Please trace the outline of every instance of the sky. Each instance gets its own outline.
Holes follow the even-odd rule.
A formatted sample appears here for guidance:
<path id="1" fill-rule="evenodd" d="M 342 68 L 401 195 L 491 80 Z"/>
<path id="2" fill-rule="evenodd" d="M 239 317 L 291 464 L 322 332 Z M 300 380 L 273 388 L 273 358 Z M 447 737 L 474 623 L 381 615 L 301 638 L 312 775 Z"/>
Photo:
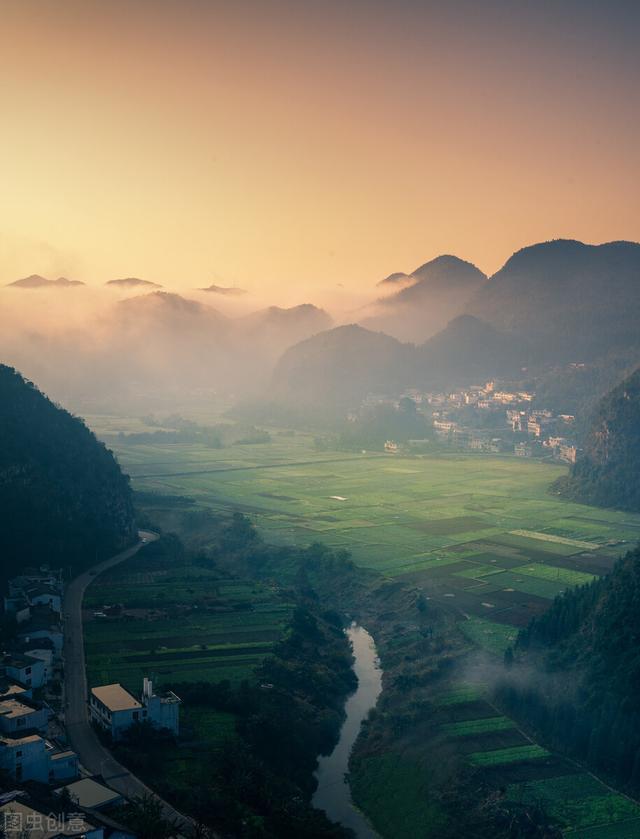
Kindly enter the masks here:
<path id="1" fill-rule="evenodd" d="M 569 237 L 595 243 L 618 239 L 640 239 L 640 50 L 640 3 L 623 0 L 421 0 L 295 0 L 0 0 L 0 286 L 26 274 L 65 275 L 97 285 L 116 277 L 139 276 L 185 292 L 210 283 L 242 287 L 278 302 L 295 303 L 332 293 L 346 297 L 371 293 L 376 282 L 393 271 L 409 271 L 441 253 L 454 253 L 492 274 L 517 248 L 550 238 Z"/>

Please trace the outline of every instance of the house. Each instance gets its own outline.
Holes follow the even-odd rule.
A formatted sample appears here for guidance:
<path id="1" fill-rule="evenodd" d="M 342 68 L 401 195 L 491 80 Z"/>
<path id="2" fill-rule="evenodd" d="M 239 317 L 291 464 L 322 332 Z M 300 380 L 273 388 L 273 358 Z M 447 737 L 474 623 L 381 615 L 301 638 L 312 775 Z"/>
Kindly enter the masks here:
<path id="1" fill-rule="evenodd" d="M 19 654 L 42 660 L 44 664 L 44 682 L 48 684 L 53 675 L 55 654 L 56 652 L 53 642 L 48 638 L 29 638 L 20 642 L 11 645 L 10 650 L 11 653 Z"/>
<path id="2" fill-rule="evenodd" d="M 160 729 L 166 729 L 176 736 L 179 732 L 179 707 L 181 700 L 171 691 L 161 695 L 154 694 L 151 680 L 145 677 L 140 701 L 118 683 L 92 688 L 89 703 L 90 716 L 92 721 L 110 733 L 114 740 L 119 740 L 130 727 L 137 723 L 148 722 Z"/>
<path id="3" fill-rule="evenodd" d="M 61 781 L 66 781 L 77 778 L 79 773 L 78 757 L 76 753 L 70 750 L 59 750 L 54 747 L 49 747 L 48 755 L 49 757 L 49 783 L 55 783 Z"/>
<path id="4" fill-rule="evenodd" d="M 55 794 L 61 795 L 63 790 L 67 790 L 72 801 L 82 808 L 89 808 L 92 810 L 96 810 L 124 803 L 125 799 L 117 792 L 91 778 L 85 777 L 59 789 L 55 790 Z"/>
<path id="5" fill-rule="evenodd" d="M 4 770 L 17 781 L 36 781 L 47 784 L 76 778 L 78 774 L 78 757 L 73 751 L 60 750 L 36 733 L 19 737 L 10 737 L 6 735 L 0 735 L 0 769 Z"/>
<path id="6" fill-rule="evenodd" d="M 61 570 L 51 571 L 45 567 L 39 570 L 29 569 L 23 574 L 10 579 L 8 586 L 8 594 L 4 599 L 4 611 L 14 613 L 18 622 L 25 620 L 24 615 L 32 606 L 45 606 L 59 615 L 62 609 L 62 595 L 63 587 Z"/>
<path id="7" fill-rule="evenodd" d="M 12 800 L 0 806 L 0 821 L 7 837 L 17 837 L 27 836 L 31 839 L 63 839 L 63 837 L 76 837 L 76 839 L 104 839 L 105 834 L 104 829 L 97 820 L 82 812 L 64 813 L 52 813 L 46 806 L 33 803 L 25 796 L 16 797 Z"/>
<path id="8" fill-rule="evenodd" d="M 388 453 L 397 453 L 398 449 L 398 444 L 391 440 L 387 440 L 384 445 L 384 451 Z"/>
<path id="9" fill-rule="evenodd" d="M 61 592 L 51 585 L 40 583 L 26 590 L 26 598 L 30 606 L 35 606 L 39 605 L 46 606 L 59 615 L 62 610 L 62 596 Z"/>
<path id="10" fill-rule="evenodd" d="M 17 781 L 33 780 L 48 784 L 49 776 L 49 759 L 45 740 L 37 734 L 33 734 L 22 737 L 11 738 L 4 736 L 0 736 L 0 769 L 4 770 Z"/>
<path id="11" fill-rule="evenodd" d="M 31 616 L 27 621 L 21 624 L 17 636 L 20 641 L 32 641 L 36 639 L 48 638 L 53 644 L 56 656 L 61 653 L 63 644 L 63 632 L 59 620 L 59 616 L 49 608 L 39 605 L 31 607 Z"/>
<path id="12" fill-rule="evenodd" d="M 32 698 L 32 692 L 31 688 L 25 687 L 17 684 L 6 679 L 0 679 L 0 702 L 9 697 L 26 698 Z"/>
<path id="13" fill-rule="evenodd" d="M 16 681 L 27 688 L 37 688 L 42 687 L 45 683 L 45 663 L 40 659 L 28 655 L 16 654 L 6 654 L 0 661 L 0 672 L 5 676 L 12 680 Z"/>
<path id="14" fill-rule="evenodd" d="M 578 459 L 580 453 L 577 447 L 573 445 L 561 445 L 558 450 L 558 455 L 559 459 L 571 464 L 575 464 Z"/>
<path id="15" fill-rule="evenodd" d="M 25 698 L 10 697 L 0 701 L 0 732 L 10 735 L 19 734 L 26 731 L 45 731 L 49 722 L 50 714 L 49 709 L 45 706 L 39 706 Z"/>

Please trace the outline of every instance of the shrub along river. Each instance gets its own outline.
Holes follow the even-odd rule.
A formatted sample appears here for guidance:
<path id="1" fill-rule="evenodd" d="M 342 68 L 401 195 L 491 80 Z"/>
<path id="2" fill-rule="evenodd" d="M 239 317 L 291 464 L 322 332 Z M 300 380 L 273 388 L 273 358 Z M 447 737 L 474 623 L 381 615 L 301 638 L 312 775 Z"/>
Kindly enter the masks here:
<path id="1" fill-rule="evenodd" d="M 358 679 L 358 688 L 347 700 L 345 706 L 346 718 L 340 732 L 339 740 L 331 755 L 320 757 L 317 772 L 318 786 L 312 800 L 313 806 L 326 812 L 330 819 L 352 829 L 359 839 L 373 839 L 377 835 L 362 813 L 354 807 L 346 777 L 350 753 L 359 733 L 362 722 L 376 703 L 381 690 L 382 673 L 373 638 L 364 628 L 354 623 L 347 631 L 353 649 L 355 673 Z"/>

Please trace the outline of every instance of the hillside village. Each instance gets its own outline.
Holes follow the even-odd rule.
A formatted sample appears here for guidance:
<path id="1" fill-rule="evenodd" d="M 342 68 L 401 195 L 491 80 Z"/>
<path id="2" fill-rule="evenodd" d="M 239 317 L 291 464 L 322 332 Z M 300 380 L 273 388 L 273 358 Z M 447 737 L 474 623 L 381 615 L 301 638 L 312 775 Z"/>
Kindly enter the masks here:
<path id="1" fill-rule="evenodd" d="M 4 601 L 4 636 L 0 666 L 0 772 L 14 789 L 0 795 L 0 826 L 7 836 L 37 836 L 43 839 L 77 835 L 93 839 L 135 839 L 134 835 L 120 826 L 102 811 L 124 803 L 124 797 L 106 785 L 100 776 L 92 776 L 82 765 L 77 754 L 69 746 L 65 725 L 64 666 L 63 647 L 65 614 L 63 572 L 44 566 L 38 569 L 25 569 L 23 573 L 9 580 Z M 152 681 L 145 677 L 140 697 L 136 698 L 118 683 L 92 688 L 88 711 L 91 722 L 112 742 L 123 740 L 132 725 L 146 722 L 176 738 L 179 732 L 179 698 L 173 693 L 155 694 Z"/>

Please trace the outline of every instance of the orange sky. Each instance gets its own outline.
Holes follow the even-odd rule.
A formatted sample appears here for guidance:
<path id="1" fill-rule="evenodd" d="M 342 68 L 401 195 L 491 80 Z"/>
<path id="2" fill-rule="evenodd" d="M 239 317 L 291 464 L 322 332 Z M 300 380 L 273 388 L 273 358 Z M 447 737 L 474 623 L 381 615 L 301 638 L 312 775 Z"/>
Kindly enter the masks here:
<path id="1" fill-rule="evenodd" d="M 29 273 L 64 274 L 93 283 L 132 274 L 186 290 L 205 284 L 240 285 L 279 301 L 298 302 L 341 286 L 360 293 L 391 271 L 411 269 L 442 252 L 453 252 L 491 273 L 518 247 L 547 238 L 573 237 L 592 242 L 640 238 L 639 5 L 631 0 L 537 0 L 350 1 L 270 0 L 3 0 L 0 33 L 0 284 Z"/>

